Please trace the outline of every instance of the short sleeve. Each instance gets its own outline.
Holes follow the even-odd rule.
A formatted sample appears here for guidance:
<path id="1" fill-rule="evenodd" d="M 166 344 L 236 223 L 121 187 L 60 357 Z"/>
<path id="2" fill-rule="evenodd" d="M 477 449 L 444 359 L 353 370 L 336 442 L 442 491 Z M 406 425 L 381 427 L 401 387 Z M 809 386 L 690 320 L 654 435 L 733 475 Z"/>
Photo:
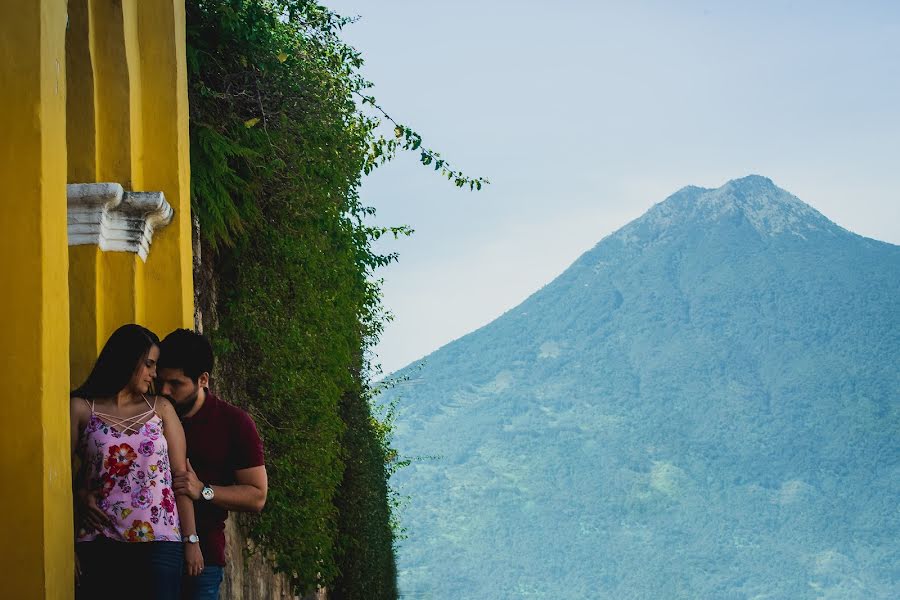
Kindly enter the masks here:
<path id="1" fill-rule="evenodd" d="M 233 418 L 234 440 L 231 450 L 233 470 L 240 470 L 264 465 L 264 453 L 262 441 L 252 418 L 244 411 L 235 407 Z"/>

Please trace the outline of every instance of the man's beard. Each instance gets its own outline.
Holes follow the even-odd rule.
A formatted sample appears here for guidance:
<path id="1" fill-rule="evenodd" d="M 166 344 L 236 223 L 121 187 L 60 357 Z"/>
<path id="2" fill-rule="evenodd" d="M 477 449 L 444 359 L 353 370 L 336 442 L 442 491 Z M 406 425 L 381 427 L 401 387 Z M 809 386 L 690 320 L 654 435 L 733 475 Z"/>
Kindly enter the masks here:
<path id="1" fill-rule="evenodd" d="M 200 386 L 197 384 L 195 391 L 182 402 L 177 402 L 170 396 L 162 396 L 167 399 L 172 403 L 175 410 L 179 417 L 182 417 L 190 412 L 194 407 L 197 401 L 199 394 Z"/>

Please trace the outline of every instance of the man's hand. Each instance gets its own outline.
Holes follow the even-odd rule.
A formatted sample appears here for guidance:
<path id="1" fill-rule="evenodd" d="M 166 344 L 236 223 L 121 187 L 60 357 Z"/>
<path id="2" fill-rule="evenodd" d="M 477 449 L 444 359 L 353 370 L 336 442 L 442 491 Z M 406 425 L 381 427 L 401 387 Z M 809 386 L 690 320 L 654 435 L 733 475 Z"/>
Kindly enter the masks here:
<path id="1" fill-rule="evenodd" d="M 203 484 L 200 482 L 191 466 L 189 458 L 186 462 L 187 471 L 175 471 L 173 479 L 173 490 L 176 495 L 188 496 L 195 501 L 200 499 Z"/>
<path id="2" fill-rule="evenodd" d="M 190 576 L 197 576 L 201 574 L 204 568 L 204 560 L 198 543 L 186 543 L 185 554 L 185 558 L 184 556 L 186 573 Z"/>
<path id="3" fill-rule="evenodd" d="M 87 490 L 80 489 L 75 492 L 75 499 L 77 503 L 78 513 L 81 522 L 95 531 L 101 531 L 107 526 L 111 524 L 110 517 L 98 507 L 96 494 L 92 493 Z"/>

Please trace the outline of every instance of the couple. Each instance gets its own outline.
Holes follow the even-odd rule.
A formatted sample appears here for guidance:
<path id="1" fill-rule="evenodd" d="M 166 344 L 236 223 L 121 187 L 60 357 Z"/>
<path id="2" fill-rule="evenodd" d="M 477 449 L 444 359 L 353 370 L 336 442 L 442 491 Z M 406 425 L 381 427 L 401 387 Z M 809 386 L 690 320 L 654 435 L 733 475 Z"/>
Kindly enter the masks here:
<path id="1" fill-rule="evenodd" d="M 75 501 L 77 597 L 90 600 L 110 598 L 185 599 L 217 599 L 225 562 L 224 522 L 229 510 L 259 512 L 266 501 L 267 483 L 262 444 L 252 419 L 246 412 L 217 398 L 207 387 L 214 362 L 210 343 L 201 335 L 185 329 L 175 330 L 161 342 L 152 331 L 131 323 L 116 330 L 106 343 L 86 381 L 71 394 L 71 441 L 75 478 Z"/>

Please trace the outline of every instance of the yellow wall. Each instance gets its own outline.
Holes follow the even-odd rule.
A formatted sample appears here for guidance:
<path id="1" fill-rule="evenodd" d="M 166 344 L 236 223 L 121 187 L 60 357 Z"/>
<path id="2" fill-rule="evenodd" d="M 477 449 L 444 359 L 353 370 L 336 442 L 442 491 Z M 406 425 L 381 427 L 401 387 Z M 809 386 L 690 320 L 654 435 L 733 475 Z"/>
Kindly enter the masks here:
<path id="1" fill-rule="evenodd" d="M 193 326 L 193 284 L 190 203 L 190 173 L 184 0 L 159 0 L 138 3 L 138 31 L 141 56 L 143 136 L 143 175 L 145 190 L 162 191 L 174 211 L 174 221 L 155 237 L 145 268 L 146 297 L 145 309 L 146 326 L 162 336 L 176 328 Z"/>
<path id="2" fill-rule="evenodd" d="M 94 72 L 90 52 L 88 0 L 68 0 L 69 25 L 66 36 L 67 113 L 73 117 L 67 119 L 67 144 L 68 182 L 97 182 L 97 155 L 95 129 L 94 90 Z"/>
<path id="3" fill-rule="evenodd" d="M 183 0 L 0 0 L 0 137 L 0 180 L 3 184 L 0 241 L 0 314 L 4 314 L 4 341 L 0 348 L 0 381 L 4 382 L 4 410 L 0 425 L 0 514 L 5 515 L 4 544 L 0 545 L 0 561 L 7 569 L 1 595 L 11 598 L 71 598 L 73 594 L 73 540 L 68 405 L 70 380 L 80 383 L 110 332 L 124 322 L 139 321 L 162 335 L 177 327 L 192 326 L 193 303 L 184 17 Z M 135 253 L 103 252 L 93 246 L 67 247 L 65 182 L 116 182 L 133 191 L 162 191 L 175 212 L 173 222 L 155 234 L 146 265 Z"/>
<path id="4" fill-rule="evenodd" d="M 75 149 L 68 158 L 69 183 L 116 182 L 133 191 L 162 191 L 175 212 L 172 223 L 155 233 L 146 265 L 137 255 L 76 247 L 70 248 L 70 278 L 75 296 L 93 300 L 72 309 L 72 386 L 82 383 L 108 335 L 124 322 L 139 322 L 162 336 L 176 328 L 193 326 L 193 296 L 189 177 L 189 152 L 184 0 L 70 0 L 70 26 L 67 38 L 69 81 L 74 88 L 68 102 L 70 148 Z"/>
<path id="5" fill-rule="evenodd" d="M 102 270 L 99 263 L 102 252 L 92 245 L 69 246 L 70 328 L 70 388 L 74 389 L 86 378 L 107 335 L 105 327 L 97 321 L 97 315 L 103 313 L 103 302 L 104 298 L 100 285 L 102 281 Z"/>
<path id="6" fill-rule="evenodd" d="M 3 417 L 0 421 L 0 455 L 3 489 L 0 495 L 0 514 L 4 514 L 4 543 L 0 545 L 0 564 L 4 564 L 3 596 L 10 598 L 72 598 L 73 553 L 68 420 L 68 298 L 65 176 L 66 172 L 65 55 L 66 0 L 0 0 L 0 89 L 5 90 L 0 101 L 0 179 L 4 185 L 0 242 L 0 314 L 4 315 L 4 339 L 0 349 L 0 379 L 4 386 Z"/>
<path id="7" fill-rule="evenodd" d="M 92 245 L 69 246 L 69 271 L 71 332 L 70 347 L 70 384 L 73 389 L 84 381 L 103 345 L 113 331 L 125 323 L 146 323 L 145 303 L 147 299 L 145 281 L 145 265 L 137 255 L 125 252 L 105 252 Z"/>

